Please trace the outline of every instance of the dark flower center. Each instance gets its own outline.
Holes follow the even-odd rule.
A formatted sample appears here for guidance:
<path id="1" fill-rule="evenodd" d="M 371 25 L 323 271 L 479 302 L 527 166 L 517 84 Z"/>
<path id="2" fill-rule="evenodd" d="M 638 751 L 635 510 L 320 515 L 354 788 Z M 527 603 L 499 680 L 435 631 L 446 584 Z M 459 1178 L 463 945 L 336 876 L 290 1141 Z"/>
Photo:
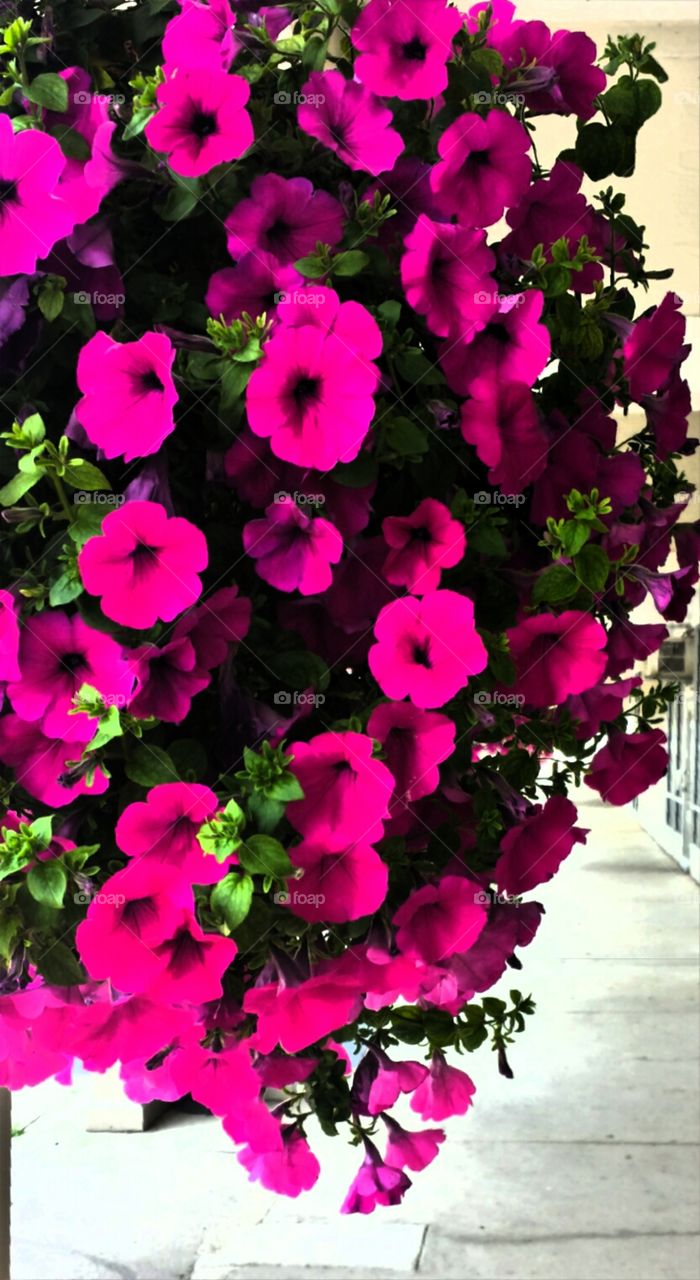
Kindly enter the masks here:
<path id="1" fill-rule="evenodd" d="M 490 152 L 486 149 L 471 151 L 467 158 L 467 165 L 478 168 L 487 166 L 490 161 Z"/>
<path id="2" fill-rule="evenodd" d="M 428 646 L 427 642 L 420 643 L 415 642 L 413 652 L 413 659 L 416 664 L 424 667 L 430 669 L 432 664 L 430 658 Z"/>
<path id="3" fill-rule="evenodd" d="M 17 201 L 17 185 L 15 181 L 0 179 L 0 208 L 5 205 Z"/>
<path id="4" fill-rule="evenodd" d="M 508 345 L 510 341 L 510 336 L 505 326 L 496 322 L 491 322 L 484 328 L 483 335 L 490 338 L 503 345 Z"/>
<path id="5" fill-rule="evenodd" d="M 267 239 L 270 244 L 279 248 L 285 246 L 287 237 L 290 231 L 290 226 L 281 218 L 276 218 L 267 231 Z"/>
<path id="6" fill-rule="evenodd" d="M 320 386 L 320 378 L 309 376 L 301 376 L 292 389 L 292 397 L 299 410 L 305 410 L 318 398 Z"/>
<path id="7" fill-rule="evenodd" d="M 199 140 L 203 141 L 210 137 L 218 132 L 218 126 L 215 114 L 198 108 L 192 115 L 189 126 L 190 130 Z"/>
<path id="8" fill-rule="evenodd" d="M 420 62 L 426 61 L 427 47 L 418 37 L 414 37 L 413 39 L 402 46 L 402 53 L 404 58 L 409 61 Z"/>
<path id="9" fill-rule="evenodd" d="M 427 545 L 433 542 L 433 537 L 429 528 L 425 526 L 421 526 L 413 529 L 411 535 L 411 541 L 421 543 Z"/>
<path id="10" fill-rule="evenodd" d="M 85 667 L 85 658 L 84 654 L 77 652 L 70 652 L 62 655 L 61 660 L 61 666 L 72 674 L 76 673 Z"/>
<path id="11" fill-rule="evenodd" d="M 141 386 L 144 392 L 157 392 L 162 393 L 165 389 L 162 381 L 156 371 L 151 369 L 146 371 L 141 375 L 140 380 Z"/>
<path id="12" fill-rule="evenodd" d="M 156 561 L 159 549 L 138 541 L 130 554 L 130 558 L 134 564 L 134 568 L 146 568 Z"/>
<path id="13" fill-rule="evenodd" d="M 131 900 L 124 905 L 121 916 L 122 922 L 137 934 L 146 926 L 156 919 L 158 914 L 157 907 L 152 897 L 145 897 Z"/>

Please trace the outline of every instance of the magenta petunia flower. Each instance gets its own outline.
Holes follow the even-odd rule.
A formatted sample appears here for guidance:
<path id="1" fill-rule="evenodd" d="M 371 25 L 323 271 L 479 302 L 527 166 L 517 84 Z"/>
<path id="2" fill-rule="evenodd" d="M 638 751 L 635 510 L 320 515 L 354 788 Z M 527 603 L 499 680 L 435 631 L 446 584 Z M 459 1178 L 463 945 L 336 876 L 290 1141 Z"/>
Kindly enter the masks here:
<path id="1" fill-rule="evenodd" d="M 335 152 L 350 169 L 365 171 L 375 176 L 392 168 L 405 146 L 401 135 L 391 127 L 392 113 L 375 94 L 356 81 L 348 80 L 337 70 L 312 73 L 302 90 L 304 98 L 297 110 L 299 128 Z"/>
<path id="2" fill-rule="evenodd" d="M 325 843 L 329 852 L 341 850 L 353 843 L 373 843 L 383 835 L 383 821 L 387 818 L 394 782 L 391 774 L 384 764 L 373 757 L 373 745 L 371 737 L 353 732 L 329 732 L 318 735 L 307 743 L 293 743 L 290 748 L 292 759 L 291 769 L 302 787 L 305 798 L 289 803 L 285 814 L 294 827 L 309 841 Z"/>
<path id="3" fill-rule="evenodd" d="M 382 523 L 383 538 L 390 548 L 383 570 L 385 579 L 394 585 L 403 586 L 411 593 L 421 595 L 439 588 L 441 570 L 455 567 L 462 560 L 466 547 L 466 538 L 463 525 L 453 518 L 445 505 L 432 498 L 424 498 L 410 516 L 387 516 Z"/>
<path id="4" fill-rule="evenodd" d="M 215 1115 L 225 1115 L 232 1109 L 233 1103 L 243 1104 L 246 1099 L 256 1099 L 260 1090 L 259 1078 L 251 1063 L 250 1054 L 246 1046 L 240 1042 L 208 1047 L 199 1043 L 186 1044 L 177 1055 L 172 1070 L 173 1083 Z"/>
<path id="5" fill-rule="evenodd" d="M 167 74 L 177 69 L 187 74 L 195 69 L 214 72 L 229 70 L 240 46 L 234 32 L 236 17 L 227 0 L 209 0 L 205 5 L 195 0 L 182 0 L 182 11 L 167 24 L 162 39 L 163 61 Z"/>
<path id="6" fill-rule="evenodd" d="M 207 671 L 219 666 L 225 661 L 233 646 L 242 643 L 250 627 L 252 609 L 251 600 L 240 596 L 236 585 L 219 589 L 177 622 L 174 633 L 175 639 L 186 635 L 193 644 L 198 666 Z"/>
<path id="7" fill-rule="evenodd" d="M 109 979 L 116 991 L 133 993 L 144 991 L 159 973 L 163 963 L 154 948 L 170 937 L 178 926 L 184 910 L 193 910 L 192 890 L 182 881 L 174 880 L 160 867 L 144 859 L 109 877 L 90 904 L 85 920 L 79 925 L 76 935 L 77 950 L 90 976 L 97 979 Z"/>
<path id="8" fill-rule="evenodd" d="M 344 218 L 342 205 L 326 191 L 315 189 L 310 181 L 304 177 L 286 178 L 274 173 L 258 175 L 251 184 L 250 197 L 239 202 L 227 217 L 225 224 L 228 235 L 227 247 L 232 257 L 237 260 L 247 253 L 270 254 L 281 264 L 291 264 L 315 250 L 318 241 L 334 248 L 342 239 Z"/>
<path id="9" fill-rule="evenodd" d="M 0 264 L 0 276 L 10 276 L 20 273 L 32 274 L 36 270 L 37 260 L 44 258 L 58 241 L 71 233 L 76 220 L 67 203 L 60 198 L 59 181 L 67 162 L 56 139 L 37 129 L 24 129 L 14 134 L 10 116 L 0 113 L 0 236 L 2 243 L 2 260 Z"/>
<path id="10" fill-rule="evenodd" d="M 83 395 L 76 405 L 76 416 L 92 443 L 99 447 L 107 458 L 123 457 L 126 462 L 156 452 L 175 426 L 173 410 L 178 398 L 171 371 L 176 352 L 169 338 L 163 334 L 148 332 L 135 342 L 117 343 L 100 329 L 80 351 L 77 367 L 77 383 Z"/>
<path id="11" fill-rule="evenodd" d="M 153 948 L 161 964 L 157 976 L 149 985 L 147 994 L 157 1001 L 174 1004 L 184 1002 L 198 1004 L 219 998 L 222 994 L 222 979 L 224 973 L 236 956 L 237 948 L 233 939 L 204 932 L 191 912 L 185 909 L 181 913 L 180 922 L 172 936 Z"/>
<path id="12" fill-rule="evenodd" d="M 460 876 L 444 876 L 436 885 L 427 885 L 411 893 L 392 918 L 396 928 L 396 943 L 402 954 L 431 963 L 440 961 L 453 954 L 468 951 L 486 925 L 487 913 L 481 902 L 481 895 L 477 884 Z"/>
<path id="13" fill-rule="evenodd" d="M 208 686 L 211 680 L 209 671 L 198 666 L 194 645 L 186 635 L 182 635 L 161 646 L 148 644 L 131 651 L 131 664 L 139 685 L 129 707 L 130 713 L 139 718 L 155 717 L 167 723 L 181 723 L 189 713 L 194 696 Z"/>
<path id="14" fill-rule="evenodd" d="M 569 610 L 557 616 L 543 613 L 527 618 L 506 632 L 510 646 L 510 653 L 516 668 L 516 680 L 513 686 L 514 691 L 524 696 L 527 705 L 537 707 L 557 706 L 570 695 L 580 693 L 597 683 L 605 671 L 607 659 L 605 648 L 607 636 L 602 624 L 583 611 Z"/>
<path id="15" fill-rule="evenodd" d="M 265 347 L 263 359 L 248 383 L 246 403 L 249 426 L 256 436 L 269 437 L 274 455 L 301 467 L 330 470 L 340 462 L 350 462 L 357 456 L 375 412 L 374 396 L 380 375 L 373 361 L 383 350 L 379 327 L 364 307 L 352 301 L 341 304 L 334 291 L 327 289 L 322 305 L 282 307 L 281 326 Z"/>
<path id="16" fill-rule="evenodd" d="M 532 168 L 528 153 L 531 139 L 523 126 L 506 112 L 492 109 L 485 118 L 469 112 L 460 116 L 442 133 L 437 148 L 440 159 L 431 173 L 431 185 L 445 211 L 456 216 L 464 226 L 485 227 L 497 221 L 506 208 L 516 203 L 528 186 Z"/>
<path id="17" fill-rule="evenodd" d="M 250 85 L 241 77 L 198 67 L 191 72 L 176 75 L 159 86 L 156 97 L 160 108 L 145 127 L 145 136 L 154 150 L 166 155 L 171 169 L 184 177 L 196 177 L 206 174 L 217 165 L 238 159 L 254 141 L 252 121 L 244 108 L 250 93 Z"/>
<path id="18" fill-rule="evenodd" d="M 530 261 L 535 246 L 542 245 L 545 255 L 551 260 L 550 250 L 553 243 L 561 238 L 565 239 L 573 255 L 581 236 L 588 235 L 591 240 L 591 209 L 580 190 L 583 179 L 583 172 L 568 161 L 558 160 L 547 177 L 538 179 L 530 185 L 516 206 L 508 210 L 506 218 L 511 230 L 500 243 L 498 256 L 513 255 L 525 262 Z M 603 278 L 603 267 L 601 263 L 586 264 L 582 271 L 572 273 L 571 286 L 577 291 L 590 291 L 596 281 Z"/>
<path id="19" fill-rule="evenodd" d="M 438 1051 L 432 1057 L 429 1075 L 412 1096 L 410 1106 L 424 1120 L 442 1121 L 452 1116 L 465 1114 L 472 1104 L 475 1087 L 469 1076 L 459 1069 L 448 1065 L 442 1053 Z"/>
<path id="20" fill-rule="evenodd" d="M 645 732 L 629 733 L 615 732 L 611 734 L 606 743 L 594 756 L 585 779 L 586 785 L 598 792 L 603 800 L 614 805 L 627 804 L 663 777 L 668 766 L 668 753 L 665 748 L 666 736 L 661 730 L 655 729 Z"/>
<path id="21" fill-rule="evenodd" d="M 200 784 L 175 782 L 158 785 L 150 790 L 145 801 L 132 803 L 125 808 L 116 824 L 115 837 L 117 845 L 127 856 L 165 867 L 176 881 L 178 877 L 188 883 L 203 884 L 216 883 L 226 872 L 226 864 L 221 864 L 213 856 L 204 854 L 197 840 L 197 833 L 202 825 L 215 815 L 219 803 L 214 792 Z"/>
<path id="22" fill-rule="evenodd" d="M 383 746 L 388 766 L 395 780 L 395 797 L 399 806 L 412 803 L 436 790 L 440 781 L 439 765 L 454 753 L 456 725 L 448 718 L 440 713 L 422 710 L 406 702 L 386 702 L 375 707 L 370 716 L 367 726 L 368 735 L 378 740 Z"/>
<path id="23" fill-rule="evenodd" d="M 343 922 L 371 915 L 381 906 L 386 896 L 388 884 L 388 868 L 371 845 L 365 841 L 359 841 L 335 852 L 329 852 L 323 840 L 313 836 L 290 849 L 290 857 L 295 867 L 303 869 L 303 878 L 289 881 L 285 903 L 294 914 L 310 922 Z"/>
<path id="24" fill-rule="evenodd" d="M 569 855 L 576 843 L 585 843 L 588 832 L 575 825 L 578 815 L 575 805 L 563 795 L 549 796 L 544 806 L 538 804 L 524 820 L 508 830 L 500 842 L 501 854 L 492 875 L 500 890 L 513 896 L 519 896 L 552 878 L 565 858 Z"/>
<path id="25" fill-rule="evenodd" d="M 237 1159 L 247 1170 L 251 1180 L 258 1181 L 268 1190 L 294 1198 L 315 1185 L 320 1173 L 320 1165 L 303 1134 L 293 1125 L 283 1125 L 281 1129 L 282 1140 L 279 1148 L 258 1151 L 250 1146 L 243 1147 L 237 1154 Z"/>
<path id="26" fill-rule="evenodd" d="M 5 590 L 0 590 L 0 682 L 20 680 L 21 675 L 18 663 L 19 655 L 20 633 L 16 602 L 11 593 Z"/>
<path id="27" fill-rule="evenodd" d="M 682 360 L 687 351 L 683 347 L 685 332 L 685 317 L 680 313 L 681 299 L 673 293 L 667 293 L 659 306 L 637 320 L 623 347 L 624 369 L 632 399 L 638 400 L 659 390 L 665 383 L 672 371 Z"/>
<path id="28" fill-rule="evenodd" d="M 497 310 L 484 329 L 466 332 L 462 343 L 445 343 L 439 358 L 449 386 L 460 395 L 468 396 L 476 380 L 488 378 L 497 381 L 522 383 L 531 388 L 550 359 L 551 341 L 548 329 L 540 320 L 544 304 L 544 295 L 536 289 L 524 293 L 500 297 Z"/>
<path id="29" fill-rule="evenodd" d="M 668 628 L 662 624 L 634 624 L 627 622 L 613 623 L 608 635 L 606 677 L 615 678 L 630 667 L 637 661 L 645 661 L 652 653 L 656 652 L 668 637 Z"/>
<path id="30" fill-rule="evenodd" d="M 442 213 L 439 203 L 430 186 L 431 166 L 415 157 L 403 155 L 399 158 L 394 167 L 371 184 L 365 193 L 364 200 L 371 203 L 377 190 L 383 195 L 389 194 L 396 209 L 395 215 L 379 229 L 378 243 L 385 248 L 397 243 L 401 248 L 406 237 L 413 228 L 420 214 L 426 214 L 429 219 L 439 221 Z"/>
<path id="31" fill-rule="evenodd" d="M 223 268 L 211 275 L 206 295 L 206 305 L 211 315 L 217 318 L 223 315 L 225 323 L 230 324 L 245 312 L 254 318 L 265 313 L 269 319 L 274 316 L 278 305 L 285 297 L 304 287 L 304 278 L 290 266 L 280 264 L 272 254 L 257 250 L 244 255 L 234 267 Z"/>
<path id="32" fill-rule="evenodd" d="M 414 1061 L 395 1062 L 382 1050 L 375 1045 L 370 1047 L 356 1070 L 352 1090 L 353 1110 L 365 1115 L 378 1115 L 395 1104 L 401 1093 L 412 1093 L 427 1075 L 429 1070 L 423 1065 Z"/>
<path id="33" fill-rule="evenodd" d="M 69 714 L 74 696 L 83 684 L 92 685 L 109 703 L 126 707 L 134 684 L 134 673 L 121 648 L 111 636 L 90 627 L 77 615 L 70 617 L 63 611 L 49 610 L 29 617 L 23 627 L 20 644 L 20 678 L 8 686 L 7 693 L 14 710 L 23 720 L 39 722 L 44 734 L 71 742 L 87 742 L 94 734 L 97 723 L 85 714 Z"/>
<path id="34" fill-rule="evenodd" d="M 47 737 L 36 723 L 22 720 L 15 714 L 8 714 L 0 719 L 0 760 L 13 768 L 17 783 L 37 799 L 52 807 L 63 807 L 83 795 L 101 795 L 108 789 L 109 779 L 98 767 L 91 778 L 78 764 L 81 751 L 80 744 L 68 743 L 61 739 Z"/>
<path id="35" fill-rule="evenodd" d="M 264 518 L 251 521 L 243 527 L 243 544 L 247 553 L 256 563 L 256 570 L 262 579 L 278 589 L 289 592 L 297 590 L 303 595 L 313 595 L 324 591 L 330 586 L 332 579 L 331 565 L 338 563 L 343 552 L 343 540 L 336 528 L 328 521 L 320 517 L 311 518 L 292 500 L 270 504 Z"/>
<path id="36" fill-rule="evenodd" d="M 410 1180 L 402 1170 L 391 1167 L 382 1160 L 374 1144 L 365 1136 L 364 1143 L 366 1153 L 362 1164 L 349 1189 L 341 1208 L 341 1213 L 346 1214 L 354 1213 L 369 1214 L 379 1205 L 385 1206 L 399 1204 L 411 1184 Z"/>
<path id="37" fill-rule="evenodd" d="M 102 522 L 101 535 L 87 541 L 79 554 L 78 565 L 84 587 L 90 594 L 100 596 L 102 610 L 107 617 L 118 623 L 137 629 L 148 629 L 159 619 L 170 622 L 198 599 L 202 588 L 198 574 L 207 567 L 208 555 L 205 537 L 197 527 L 182 517 L 170 517 L 159 503 L 137 501 L 127 503 L 108 514 Z"/>
<path id="38" fill-rule="evenodd" d="M 489 273 L 495 267 L 495 257 L 486 244 L 485 231 L 432 221 L 422 213 L 405 241 L 406 251 L 401 261 L 401 278 L 407 301 L 414 310 L 425 316 L 428 328 L 439 337 L 457 337 L 467 332 L 472 335 L 485 327 L 497 308 L 497 293 Z"/>
<path id="39" fill-rule="evenodd" d="M 352 44 L 359 54 L 355 61 L 355 72 L 359 80 L 377 94 L 406 100 L 438 98 L 447 86 L 447 62 L 452 54 L 452 40 L 462 26 L 463 18 L 458 9 L 447 5 L 444 0 L 371 0 L 361 11 L 351 33 Z"/>
<path id="40" fill-rule="evenodd" d="M 257 1027 L 250 1040 L 251 1047 L 262 1053 L 269 1053 L 279 1045 L 289 1053 L 296 1053 L 323 1039 L 356 1018 L 364 1002 L 355 982 L 347 978 L 341 979 L 335 973 L 323 973 L 295 986 L 281 986 L 277 983 L 248 989 L 243 1000 L 243 1011 L 257 1015 Z"/>
<path id="41" fill-rule="evenodd" d="M 389 1133 L 385 1157 L 386 1163 L 392 1167 L 412 1170 L 418 1172 L 427 1167 L 439 1153 L 439 1148 L 445 1139 L 445 1132 L 441 1129 L 432 1129 L 421 1131 L 409 1131 L 405 1129 L 389 1115 L 383 1115 L 383 1119 Z"/>
<path id="42" fill-rule="evenodd" d="M 553 32 L 541 21 L 515 21 L 509 27 L 499 26 L 496 46 L 508 69 L 539 67 L 551 73 L 541 88 L 527 94 L 528 108 L 535 114 L 575 114 L 580 120 L 588 120 L 595 112 L 595 99 L 606 87 L 606 74 L 596 66 L 597 51 L 594 41 L 584 33 L 561 30 Z"/>
<path id="43" fill-rule="evenodd" d="M 441 707 L 466 686 L 470 677 L 483 670 L 488 660 L 487 652 L 474 626 L 474 608 L 471 600 L 455 591 L 440 590 L 428 593 L 420 599 L 413 597 L 402 598 L 387 605 L 381 610 L 373 630 L 377 643 L 370 648 L 368 661 L 373 675 L 386 697 L 398 699 L 408 697 L 415 706 L 423 708 Z"/>
<path id="44" fill-rule="evenodd" d="M 470 398 L 461 407 L 461 431 L 466 442 L 474 446 L 481 461 L 489 468 L 488 477 L 491 485 L 498 485 L 504 494 L 519 494 L 543 472 L 547 464 L 548 441 L 529 387 L 521 383 L 485 379 L 474 382 Z"/>

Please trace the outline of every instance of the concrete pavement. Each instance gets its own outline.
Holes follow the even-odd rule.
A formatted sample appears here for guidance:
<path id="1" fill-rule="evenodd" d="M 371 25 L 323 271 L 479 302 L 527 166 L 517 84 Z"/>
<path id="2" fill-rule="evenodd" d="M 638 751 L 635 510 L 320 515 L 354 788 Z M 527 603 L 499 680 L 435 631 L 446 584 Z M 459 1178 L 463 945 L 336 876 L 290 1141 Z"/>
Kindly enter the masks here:
<path id="1" fill-rule="evenodd" d="M 13 1280 L 176 1280 L 272 1280 L 429 1277 L 487 1280 L 696 1280 L 699 1268 L 697 1056 L 698 1046 L 697 889 L 639 828 L 632 812 L 607 808 L 581 794 L 580 824 L 592 828 L 586 848 L 578 846 L 557 878 L 540 893 L 548 912 L 533 946 L 521 954 L 526 968 L 501 984 L 534 993 L 538 1010 L 510 1054 L 515 1080 L 498 1077 L 494 1055 L 484 1048 L 464 1062 L 477 1085 L 476 1105 L 469 1116 L 448 1123 L 448 1140 L 435 1164 L 417 1176 L 404 1204 L 367 1217 L 340 1218 L 336 1212 L 358 1163 L 357 1151 L 318 1134 L 311 1137 L 325 1170 L 315 1190 L 296 1201 L 281 1200 L 247 1184 L 216 1121 L 171 1113 L 147 1134 L 87 1134 L 80 1129 L 81 1095 L 52 1084 L 15 1096 L 15 1126 L 35 1120 L 14 1143 Z"/>

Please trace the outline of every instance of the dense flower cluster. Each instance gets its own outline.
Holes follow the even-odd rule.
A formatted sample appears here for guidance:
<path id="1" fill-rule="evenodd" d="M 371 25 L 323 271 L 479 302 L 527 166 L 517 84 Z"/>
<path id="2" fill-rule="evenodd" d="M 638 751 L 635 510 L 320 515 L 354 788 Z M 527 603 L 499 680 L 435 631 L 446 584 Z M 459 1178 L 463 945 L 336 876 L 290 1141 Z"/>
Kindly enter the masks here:
<path id="1" fill-rule="evenodd" d="M 193 1098 L 220 1118 L 244 1168 L 267 1188 L 294 1197 L 317 1181 L 312 1116 L 329 1135 L 343 1128 L 364 1152 L 343 1212 L 396 1203 L 444 1142 L 440 1123 L 471 1108 L 476 1086 L 454 1059 L 492 1040 L 501 1073 L 511 1075 L 507 1049 L 535 1007 L 529 995 L 484 996 L 534 939 L 544 908 L 530 897 L 587 838 L 566 791 L 582 778 L 610 804 L 624 804 L 664 774 L 663 686 L 642 692 L 632 664 L 660 647 L 669 621 L 682 621 L 698 576 L 698 527 L 678 523 L 689 492 L 678 459 L 690 450 L 683 318 L 675 294 L 639 314 L 634 290 L 668 273 L 646 270 L 642 233 L 611 185 L 594 198 L 582 183 L 631 172 L 637 128 L 659 107 L 663 72 L 639 36 L 612 42 L 600 59 L 588 36 L 518 19 L 510 0 L 481 0 L 463 13 L 445 0 L 185 1 L 92 9 L 88 40 L 59 0 L 41 18 L 9 22 L 0 47 L 0 378 L 4 411 L 0 698 L 0 1084 L 15 1088 L 117 1065 L 133 1100 Z M 550 113 L 571 118 L 573 147 L 546 163 L 534 148 L 534 121 Z M 390 1111 L 403 1098 L 424 1127 L 406 1131 Z M 662 621 L 640 625 L 629 614 L 648 598 Z M 614 412 L 633 405 L 637 430 L 620 432 Z"/>

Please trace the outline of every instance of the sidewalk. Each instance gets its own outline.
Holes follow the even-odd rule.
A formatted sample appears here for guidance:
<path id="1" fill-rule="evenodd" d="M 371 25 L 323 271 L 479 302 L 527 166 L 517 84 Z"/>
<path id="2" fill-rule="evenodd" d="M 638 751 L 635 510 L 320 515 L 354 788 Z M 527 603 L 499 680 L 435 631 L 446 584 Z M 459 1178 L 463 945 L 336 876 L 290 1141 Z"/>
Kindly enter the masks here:
<path id="1" fill-rule="evenodd" d="M 473 1113 L 448 1124 L 448 1140 L 435 1164 L 418 1176 L 403 1205 L 365 1217 L 342 1218 L 336 1213 L 359 1160 L 341 1141 L 310 1135 L 325 1172 L 315 1190 L 296 1201 L 281 1200 L 247 1184 L 216 1121 L 172 1114 L 147 1134 L 86 1134 L 80 1129 L 80 1096 L 53 1084 L 15 1096 L 15 1127 L 39 1117 L 13 1144 L 14 1280 L 176 1280 L 254 1280 L 334 1280 L 424 1277 L 487 1280 L 696 1280 L 698 1272 L 697 1143 L 697 888 L 645 835 L 630 812 L 611 810 L 581 795 L 580 821 L 592 834 L 540 896 L 548 911 L 521 973 L 509 972 L 502 985 L 533 992 L 538 1010 L 510 1055 L 515 1080 L 499 1078 L 494 1056 L 485 1048 L 464 1063 L 478 1086 Z"/>

